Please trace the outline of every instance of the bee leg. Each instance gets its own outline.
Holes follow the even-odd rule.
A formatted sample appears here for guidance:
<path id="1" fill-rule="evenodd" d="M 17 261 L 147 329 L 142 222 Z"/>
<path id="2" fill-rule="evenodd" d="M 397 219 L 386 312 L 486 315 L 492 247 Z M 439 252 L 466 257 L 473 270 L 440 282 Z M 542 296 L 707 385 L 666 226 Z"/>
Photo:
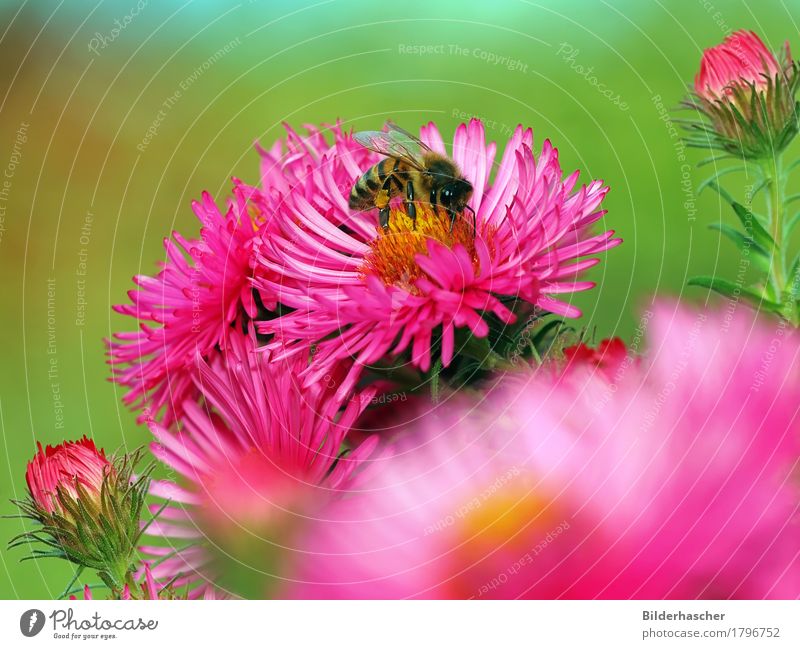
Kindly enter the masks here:
<path id="1" fill-rule="evenodd" d="M 385 180 L 380 190 L 376 193 L 375 204 L 379 209 L 379 224 L 382 229 L 387 229 L 389 225 L 390 209 L 390 186 L 393 176 L 389 175 Z"/>
<path id="2" fill-rule="evenodd" d="M 477 234 L 476 214 L 474 210 L 469 206 L 468 205 L 464 208 L 470 211 L 472 215 L 473 227 L 473 238 L 475 238 Z"/>
<path id="3" fill-rule="evenodd" d="M 387 203 L 387 205 L 379 210 L 379 223 L 381 228 L 386 229 L 388 228 L 389 224 L 390 209 Z"/>
<path id="4" fill-rule="evenodd" d="M 409 180 L 406 185 L 406 196 L 407 200 L 405 205 L 408 216 L 412 219 L 413 225 L 412 229 L 416 229 L 416 208 L 414 204 L 414 196 L 413 183 Z"/>

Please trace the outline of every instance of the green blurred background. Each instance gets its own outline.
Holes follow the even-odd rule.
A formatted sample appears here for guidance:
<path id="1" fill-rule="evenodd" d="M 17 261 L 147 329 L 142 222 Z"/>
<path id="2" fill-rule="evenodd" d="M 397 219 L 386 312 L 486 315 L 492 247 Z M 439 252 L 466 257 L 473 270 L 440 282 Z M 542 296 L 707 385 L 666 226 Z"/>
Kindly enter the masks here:
<path id="1" fill-rule="evenodd" d="M 558 146 L 565 171 L 582 168 L 585 178 L 603 178 L 611 187 L 605 224 L 626 239 L 590 275 L 600 286 L 576 300 L 599 337 L 633 334 L 637 312 L 658 293 L 703 301 L 703 291 L 683 288 L 687 276 L 716 270 L 733 276 L 738 260 L 706 225 L 731 218 L 711 193 L 694 198 L 692 190 L 708 173 L 688 167 L 705 155 L 691 151 L 684 162 L 657 106 L 676 107 L 698 66 L 702 48 L 717 44 L 729 31 L 743 27 L 757 30 L 773 48 L 787 38 L 798 48 L 797 1 L 619 0 L 610 1 L 370 2 L 327 0 L 316 2 L 48 2 L 0 4 L 0 114 L 0 190 L 0 258 L 2 265 L 2 337 L 6 354 L 0 379 L 0 419 L 5 459 L 0 478 L 0 509 L 12 514 L 8 499 L 24 494 L 24 468 L 37 440 L 54 443 L 86 433 L 108 448 L 138 446 L 149 436 L 120 405 L 118 391 L 108 381 L 102 338 L 132 324 L 112 313 L 109 305 L 124 301 L 134 273 L 152 273 L 163 252 L 162 241 L 174 228 L 192 236 L 199 230 L 188 205 L 205 189 L 224 199 L 232 175 L 255 182 L 258 160 L 252 142 L 270 143 L 282 135 L 282 120 L 296 125 L 341 119 L 359 129 L 375 129 L 388 117 L 411 129 L 434 119 L 448 138 L 461 120 L 477 114 L 487 122 L 489 136 L 502 144 L 516 123 L 533 126 L 538 143 L 547 136 Z M 1 549 L 0 598 L 50 598 L 62 590 L 71 568 L 53 560 L 19 564 L 23 551 Z M 16 519 L 0 521 L 0 545 L 23 528 Z"/>

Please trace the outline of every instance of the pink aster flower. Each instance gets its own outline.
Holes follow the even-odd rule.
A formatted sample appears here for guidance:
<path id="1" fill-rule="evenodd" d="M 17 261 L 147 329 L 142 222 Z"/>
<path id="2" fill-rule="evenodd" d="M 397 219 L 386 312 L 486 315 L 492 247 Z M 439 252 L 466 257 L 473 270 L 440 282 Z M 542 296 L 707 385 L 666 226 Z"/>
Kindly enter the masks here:
<path id="1" fill-rule="evenodd" d="M 180 426 L 169 429 L 154 421 L 149 425 L 157 441 L 152 447 L 154 455 L 177 473 L 177 480 L 153 482 L 151 494 L 171 501 L 146 532 L 169 541 L 169 545 L 143 547 L 145 553 L 165 559 L 152 570 L 157 579 L 181 573 L 175 586 L 196 582 L 199 577 L 211 582 L 213 575 L 208 569 L 209 554 L 202 545 L 211 521 L 212 532 L 228 526 L 235 530 L 243 521 L 264 520 L 264 512 L 274 508 L 280 493 L 315 491 L 318 498 L 332 496 L 353 483 L 355 469 L 372 454 L 378 439 L 369 438 L 348 450 L 344 443 L 352 424 L 369 403 L 374 391 L 369 389 L 344 399 L 324 384 L 303 389 L 296 376 L 307 361 L 299 356 L 286 362 L 270 362 L 264 354 L 255 352 L 255 336 L 232 328 L 226 335 L 225 352 L 208 362 L 198 358 L 197 389 L 202 393 L 204 406 L 191 399 L 184 404 Z M 191 595 L 203 594 L 208 587 L 202 583 Z"/>
<path id="2" fill-rule="evenodd" d="M 306 535 L 306 557 L 287 595 L 299 597 L 588 598 L 797 598 L 800 594 L 800 509 L 798 412 L 800 408 L 800 339 L 781 322 L 757 320 L 743 310 L 732 320 L 723 314 L 693 311 L 665 304 L 655 309 L 646 361 L 631 367 L 615 386 L 593 371 L 566 373 L 554 381 L 551 373 L 539 372 L 523 385 L 516 379 L 503 385 L 480 405 L 469 401 L 423 416 L 401 450 L 381 462 L 358 496 L 336 503 Z"/>
<path id="3" fill-rule="evenodd" d="M 43 448 L 41 443 L 37 443 L 38 452 L 27 465 L 26 480 L 30 494 L 37 507 L 49 513 L 64 513 L 63 505 L 59 502 L 58 491 L 73 499 L 78 498 L 78 486 L 82 488 L 87 495 L 95 501 L 99 500 L 100 491 L 106 476 L 114 469 L 102 450 L 98 450 L 93 441 L 84 436 L 81 440 L 63 442 L 54 447 L 49 445 Z"/>
<path id="4" fill-rule="evenodd" d="M 314 154 L 298 152 L 303 173 L 275 206 L 275 229 L 263 237 L 257 261 L 265 276 L 256 280 L 257 287 L 279 296 L 292 311 L 275 319 L 258 323 L 262 332 L 276 335 L 273 347 L 288 355 L 315 343 L 315 359 L 305 377 L 309 384 L 323 379 L 342 359 L 355 359 L 340 389 L 343 394 L 352 388 L 362 368 L 388 354 L 410 351 L 412 363 L 426 372 L 432 366 L 432 347 L 440 344 L 442 365 L 448 366 L 456 353 L 456 329 L 465 328 L 478 338 L 488 336 L 487 314 L 509 324 L 517 318 L 508 305 L 517 298 L 540 309 L 570 317 L 580 316 L 580 310 L 560 296 L 592 288 L 594 284 L 576 277 L 599 261 L 595 255 L 620 243 L 612 231 L 591 235 L 591 226 L 606 213 L 599 207 L 608 189 L 599 180 L 577 188 L 578 171 L 564 178 L 555 148 L 546 140 L 537 158 L 534 154 L 532 132 L 519 127 L 514 133 L 492 178 L 496 146 L 485 142 L 482 122 L 474 120 L 456 130 L 451 156 L 474 189 L 469 205 L 476 213 L 476 229 L 469 218 L 451 219 L 444 211 L 419 202 L 415 224 L 406 214 L 401 202 L 391 209 L 388 231 L 377 226 L 377 211 L 350 213 L 347 198 L 358 177 L 381 157 L 362 151 L 349 135 L 334 131 L 334 143 L 326 148 L 322 139 L 312 134 Z M 447 154 L 443 141 L 432 122 L 421 130 L 421 140 L 435 152 Z M 284 182 L 269 175 L 279 173 L 271 156 L 267 158 L 264 185 L 278 185 Z"/>
<path id="5" fill-rule="evenodd" d="M 256 317 L 259 305 L 250 283 L 253 274 L 252 246 L 265 210 L 262 198 L 256 190 L 237 184 L 225 210 L 220 210 L 210 195 L 204 193 L 201 201 L 193 203 L 193 208 L 202 225 L 199 240 L 188 240 L 176 232 L 164 242 L 167 258 L 161 265 L 162 270 L 154 277 L 140 275 L 133 278 L 139 288 L 128 293 L 132 303 L 114 307 L 117 312 L 135 318 L 140 324 L 140 331 L 118 333 L 108 342 L 109 360 L 114 372 L 114 381 L 129 389 L 123 399 L 130 407 L 147 410 L 141 418 L 163 416 L 164 425 L 170 425 L 180 414 L 181 405 L 198 394 L 193 379 L 196 358 L 210 359 L 224 342 L 224 335 L 234 321 Z M 267 309 L 275 305 L 263 292 L 261 296 Z"/>
<path id="6" fill-rule="evenodd" d="M 785 148 L 798 132 L 795 97 L 800 80 L 797 64 L 792 59 L 787 40 L 780 60 L 769 50 L 755 33 L 741 30 L 727 37 L 723 43 L 704 51 L 699 71 L 695 78 L 694 88 L 697 100 L 686 102 L 687 107 L 700 110 L 709 120 L 711 127 L 703 123 L 694 123 L 689 126 L 697 135 L 689 140 L 693 145 L 721 149 L 735 155 L 753 158 L 768 158 Z"/>
<path id="7" fill-rule="evenodd" d="M 261 157 L 260 175 L 262 192 L 274 204 L 282 201 L 284 197 L 294 191 L 299 191 L 316 210 L 323 214 L 328 214 L 338 225 L 347 221 L 349 225 L 366 235 L 373 230 L 373 220 L 369 217 L 352 219 L 348 210 L 342 208 L 341 195 L 349 195 L 353 182 L 353 176 L 375 163 L 375 154 L 363 147 L 342 129 L 341 122 L 331 125 L 324 125 L 320 128 L 313 125 L 305 125 L 306 135 L 302 136 L 289 125 L 285 123 L 286 135 L 285 141 L 278 139 L 269 150 L 258 147 Z M 319 167 L 324 161 L 327 171 L 325 178 L 321 177 Z M 326 130 L 334 140 L 331 145 L 326 138 Z M 332 191 L 328 192 L 319 191 L 322 184 Z"/>

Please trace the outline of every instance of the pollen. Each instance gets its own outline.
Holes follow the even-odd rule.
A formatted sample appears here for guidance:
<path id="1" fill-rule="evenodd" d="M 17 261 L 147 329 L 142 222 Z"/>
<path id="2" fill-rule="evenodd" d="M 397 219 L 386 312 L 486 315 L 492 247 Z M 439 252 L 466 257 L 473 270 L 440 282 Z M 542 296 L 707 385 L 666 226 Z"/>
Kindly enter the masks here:
<path id="1" fill-rule="evenodd" d="M 363 273 L 377 275 L 387 285 L 399 286 L 413 294 L 419 293 L 414 282 L 425 274 L 416 261 L 416 255 L 427 254 L 427 241 L 432 239 L 452 249 L 457 244 L 463 246 L 472 259 L 475 269 L 479 271 L 475 248 L 475 240 L 473 222 L 469 214 L 458 214 L 454 220 L 448 211 L 440 207 L 435 208 L 428 204 L 415 203 L 417 216 L 414 222 L 403 208 L 391 208 L 388 227 L 384 229 L 379 228 L 378 236 L 370 243 L 371 250 L 365 257 Z"/>

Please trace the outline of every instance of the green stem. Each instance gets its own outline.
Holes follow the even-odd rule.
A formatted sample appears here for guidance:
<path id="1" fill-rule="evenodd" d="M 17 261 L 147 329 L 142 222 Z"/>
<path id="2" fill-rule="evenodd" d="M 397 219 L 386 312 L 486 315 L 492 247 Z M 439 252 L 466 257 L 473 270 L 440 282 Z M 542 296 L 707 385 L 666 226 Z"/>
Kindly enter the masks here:
<path id="1" fill-rule="evenodd" d="M 788 242 L 784 240 L 786 202 L 785 189 L 786 178 L 782 166 L 781 154 L 777 151 L 765 164 L 763 168 L 764 176 L 769 189 L 767 197 L 767 202 L 770 233 L 774 242 L 774 248 L 770 270 L 770 282 L 775 289 L 776 299 L 781 305 L 781 315 L 795 327 L 800 326 L 800 318 L 797 307 L 797 292 L 794 277 L 786 278 L 786 249 Z M 787 286 L 787 279 L 792 282 L 792 286 Z"/>
<path id="2" fill-rule="evenodd" d="M 97 572 L 106 585 L 113 591 L 120 594 L 126 584 L 131 587 L 132 593 L 135 585 L 131 569 L 132 557 L 124 557 L 111 564 L 107 565 L 103 570 Z"/>
<path id="3" fill-rule="evenodd" d="M 532 355 L 536 363 L 536 367 L 541 367 L 543 363 L 541 356 L 536 348 L 536 347 L 532 340 L 529 339 L 528 343 Z"/>
<path id="4" fill-rule="evenodd" d="M 437 359 L 431 371 L 431 379 L 430 389 L 432 402 L 438 404 L 440 395 L 440 374 L 442 370 L 442 363 L 441 359 Z"/>
<path id="5" fill-rule="evenodd" d="M 776 291 L 778 301 L 782 302 L 785 288 L 785 258 L 783 241 L 784 219 L 783 213 L 784 203 L 784 181 L 781 170 L 781 154 L 777 151 L 764 166 L 764 174 L 769 186 L 769 190 L 767 202 L 770 233 L 774 241 L 775 245 L 771 266 L 771 279 Z"/>

